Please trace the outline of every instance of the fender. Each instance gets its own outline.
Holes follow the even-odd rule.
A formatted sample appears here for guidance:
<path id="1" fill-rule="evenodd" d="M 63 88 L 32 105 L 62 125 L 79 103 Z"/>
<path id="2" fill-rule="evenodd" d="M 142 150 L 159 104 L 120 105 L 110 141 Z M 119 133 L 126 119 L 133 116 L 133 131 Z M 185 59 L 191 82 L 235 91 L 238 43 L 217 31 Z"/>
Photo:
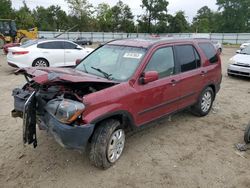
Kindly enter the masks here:
<path id="1" fill-rule="evenodd" d="M 121 104 L 114 103 L 107 106 L 102 107 L 90 112 L 89 114 L 84 115 L 86 113 L 83 113 L 83 118 L 83 119 L 91 124 L 95 124 L 103 120 L 113 116 L 120 115 L 123 117 L 121 118 L 128 118 L 130 124 L 132 128 L 135 127 L 136 127 L 133 116 L 128 110 L 124 109 L 121 108 Z"/>

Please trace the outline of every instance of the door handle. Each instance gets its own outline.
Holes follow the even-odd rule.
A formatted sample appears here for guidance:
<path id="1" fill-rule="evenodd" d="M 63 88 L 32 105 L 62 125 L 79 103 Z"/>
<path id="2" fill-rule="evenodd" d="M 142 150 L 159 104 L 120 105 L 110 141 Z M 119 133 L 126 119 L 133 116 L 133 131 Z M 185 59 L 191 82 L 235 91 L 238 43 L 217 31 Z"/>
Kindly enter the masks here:
<path id="1" fill-rule="evenodd" d="M 177 80 L 173 79 L 171 81 L 172 86 L 174 86 L 179 82 Z"/>
<path id="2" fill-rule="evenodd" d="M 205 76 L 207 73 L 207 71 L 201 71 L 201 76 Z"/>

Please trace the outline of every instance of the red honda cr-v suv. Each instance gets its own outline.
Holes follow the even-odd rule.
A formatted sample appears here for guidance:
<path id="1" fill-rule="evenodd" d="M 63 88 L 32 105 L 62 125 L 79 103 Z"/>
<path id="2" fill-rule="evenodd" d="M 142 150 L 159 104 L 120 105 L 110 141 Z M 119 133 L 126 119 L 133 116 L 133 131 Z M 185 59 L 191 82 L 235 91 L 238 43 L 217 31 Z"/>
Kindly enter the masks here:
<path id="1" fill-rule="evenodd" d="M 36 123 L 40 129 L 48 130 L 61 145 L 67 148 L 82 150 L 89 146 L 89 158 L 94 165 L 101 168 L 108 168 L 119 159 L 124 149 L 126 133 L 148 123 L 181 110 L 189 107 L 195 115 L 204 116 L 209 113 L 216 95 L 220 88 L 221 78 L 221 62 L 212 43 L 208 40 L 176 39 L 129 39 L 113 41 L 101 46 L 77 64 L 74 69 L 44 68 L 30 68 L 20 69 L 16 72 L 24 74 L 27 82 L 22 88 L 13 89 L 14 103 L 13 117 L 23 117 L 23 139 L 25 143 L 37 145 L 36 132 Z"/>

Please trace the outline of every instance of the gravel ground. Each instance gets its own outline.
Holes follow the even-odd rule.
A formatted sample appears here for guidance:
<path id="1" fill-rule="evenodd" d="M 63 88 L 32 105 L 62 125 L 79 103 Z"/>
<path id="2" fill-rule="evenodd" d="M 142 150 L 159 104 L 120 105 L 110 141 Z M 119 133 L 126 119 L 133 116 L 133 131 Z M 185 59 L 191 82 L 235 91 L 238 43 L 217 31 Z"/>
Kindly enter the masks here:
<path id="1" fill-rule="evenodd" d="M 0 187 L 123 187 L 228 187 L 250 187 L 250 151 L 240 153 L 234 147 L 235 143 L 243 142 L 244 130 L 250 118 L 250 79 L 227 77 L 226 72 L 229 58 L 234 55 L 236 48 L 226 48 L 222 54 L 223 66 L 223 80 L 221 89 L 216 99 L 213 109 L 209 115 L 202 118 L 198 118 L 185 111 L 163 120 L 146 129 L 127 138 L 126 147 L 122 157 L 113 167 L 105 171 L 97 169 L 90 164 L 85 154 L 61 148 L 46 132 L 38 131 L 38 146 L 35 150 L 30 146 L 22 146 L 22 120 L 11 118 L 10 113 L 13 107 L 13 100 L 11 94 L 12 88 L 24 84 L 24 77 L 13 75 L 14 69 L 6 65 L 6 56 L 0 55 L 0 178 Z"/>

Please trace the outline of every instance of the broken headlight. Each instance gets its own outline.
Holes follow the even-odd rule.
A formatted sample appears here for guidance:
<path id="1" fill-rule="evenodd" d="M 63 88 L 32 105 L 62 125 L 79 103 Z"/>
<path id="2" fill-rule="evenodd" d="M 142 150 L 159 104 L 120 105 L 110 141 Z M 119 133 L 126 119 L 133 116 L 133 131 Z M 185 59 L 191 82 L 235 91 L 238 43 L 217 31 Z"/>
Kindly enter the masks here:
<path id="1" fill-rule="evenodd" d="M 47 112 L 48 112 L 55 117 L 56 117 L 56 119 L 63 123 L 68 124 L 72 123 L 74 121 L 80 116 L 85 108 L 84 104 L 81 103 L 73 100 L 67 99 L 54 99 L 50 101 L 49 101 L 46 106 L 45 108 Z"/>

